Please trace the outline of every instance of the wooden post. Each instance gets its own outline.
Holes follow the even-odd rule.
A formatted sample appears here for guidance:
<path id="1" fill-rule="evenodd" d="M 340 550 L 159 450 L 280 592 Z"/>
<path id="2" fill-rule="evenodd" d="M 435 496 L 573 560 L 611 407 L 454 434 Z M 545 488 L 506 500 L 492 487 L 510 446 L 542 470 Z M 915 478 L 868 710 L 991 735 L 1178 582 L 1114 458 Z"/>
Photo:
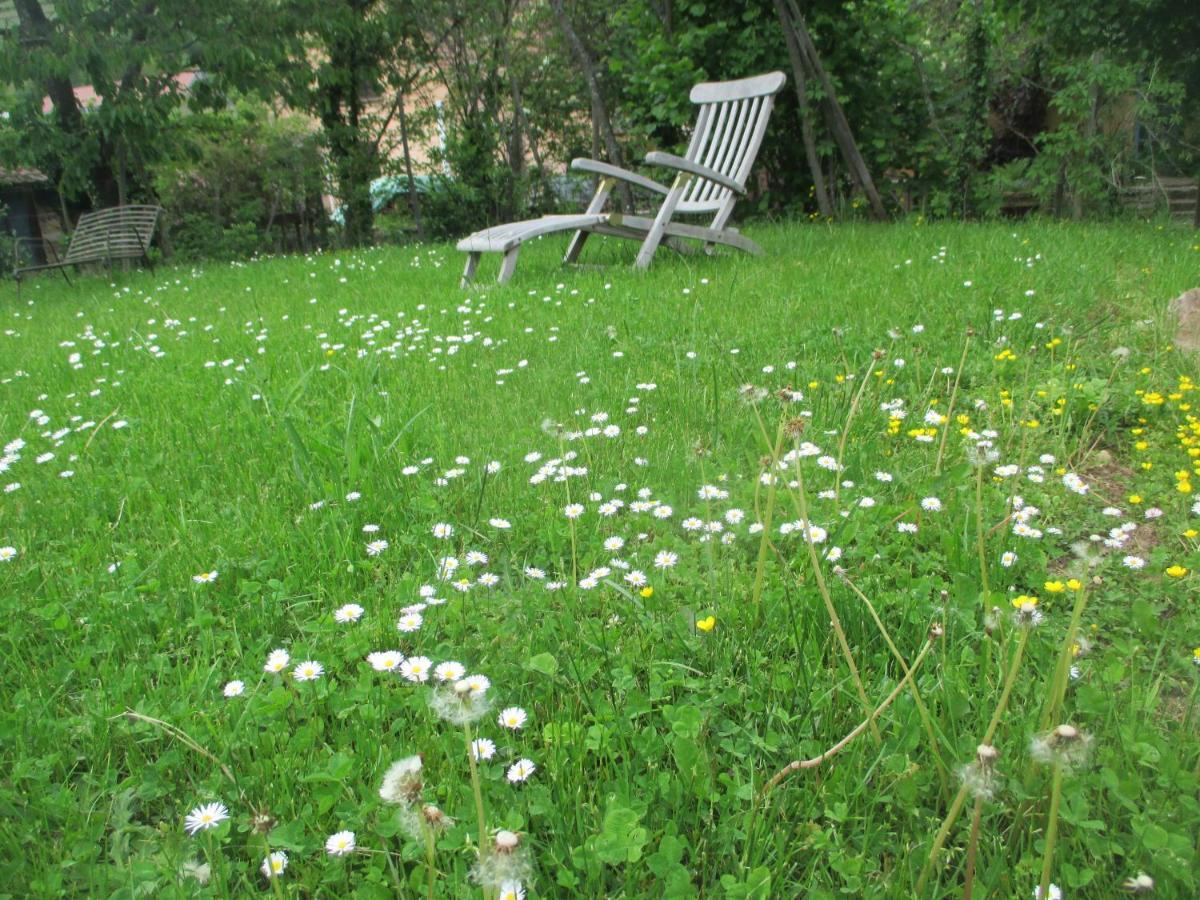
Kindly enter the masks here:
<path id="1" fill-rule="evenodd" d="M 885 222 L 888 216 L 882 200 L 864 160 L 858 148 L 844 111 L 837 99 L 833 84 L 821 62 L 814 43 L 808 31 L 795 0 L 786 0 L 790 15 L 788 24 L 792 32 L 804 62 L 819 84 L 823 93 L 823 105 L 830 130 L 847 164 L 853 179 L 866 196 L 874 219 Z"/>
<path id="2" fill-rule="evenodd" d="M 824 217 L 833 218 L 834 209 L 826 187 L 818 153 L 816 149 L 811 117 L 811 110 L 808 103 L 804 65 L 800 49 L 793 31 L 789 26 L 787 9 L 784 0 L 773 0 L 782 29 L 793 74 L 794 86 L 797 96 L 805 155 L 812 179 L 819 210 Z"/>

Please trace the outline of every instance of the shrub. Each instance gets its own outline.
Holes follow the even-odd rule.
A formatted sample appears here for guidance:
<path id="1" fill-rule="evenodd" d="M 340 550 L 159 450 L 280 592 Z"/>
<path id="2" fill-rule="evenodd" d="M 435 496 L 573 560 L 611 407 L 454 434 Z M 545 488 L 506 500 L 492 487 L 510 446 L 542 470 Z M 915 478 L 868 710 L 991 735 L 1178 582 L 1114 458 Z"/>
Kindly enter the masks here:
<path id="1" fill-rule="evenodd" d="M 319 139 L 299 118 L 274 118 L 266 108 L 242 104 L 230 110 L 181 116 L 176 123 L 177 135 L 168 158 L 154 172 L 155 189 L 166 212 L 165 224 L 173 251 L 185 258 L 229 259 L 265 252 L 308 249 L 323 242 L 327 224 L 321 202 L 323 183 Z"/>

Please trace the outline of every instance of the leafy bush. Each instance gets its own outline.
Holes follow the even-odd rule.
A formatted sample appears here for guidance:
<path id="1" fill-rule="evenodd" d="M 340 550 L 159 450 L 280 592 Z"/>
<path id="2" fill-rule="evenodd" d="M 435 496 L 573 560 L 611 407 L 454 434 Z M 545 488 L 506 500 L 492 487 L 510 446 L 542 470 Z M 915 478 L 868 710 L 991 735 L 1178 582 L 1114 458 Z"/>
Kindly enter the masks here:
<path id="1" fill-rule="evenodd" d="M 321 203 L 323 169 L 319 141 L 306 124 L 295 118 L 274 118 L 266 108 L 242 104 L 234 109 L 179 117 L 171 155 L 154 173 L 155 188 L 167 215 L 166 225 L 172 250 L 184 258 L 238 258 L 256 253 L 309 248 L 322 242 L 326 219 Z"/>

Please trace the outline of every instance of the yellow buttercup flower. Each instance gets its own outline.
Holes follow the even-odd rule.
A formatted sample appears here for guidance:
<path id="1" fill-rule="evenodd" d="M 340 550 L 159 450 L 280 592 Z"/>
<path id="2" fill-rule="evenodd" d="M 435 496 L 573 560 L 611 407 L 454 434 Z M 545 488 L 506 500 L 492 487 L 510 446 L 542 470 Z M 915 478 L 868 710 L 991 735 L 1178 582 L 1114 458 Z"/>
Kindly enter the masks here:
<path id="1" fill-rule="evenodd" d="M 1166 569 L 1165 571 L 1168 576 L 1175 578 L 1181 578 L 1188 574 L 1189 570 L 1188 568 L 1178 564 L 1174 564 Z"/>
<path id="2" fill-rule="evenodd" d="M 1044 589 L 1049 593 L 1061 593 L 1067 589 L 1063 582 L 1055 580 L 1053 581 L 1046 581 L 1044 584 Z"/>
<path id="3" fill-rule="evenodd" d="M 1069 590 L 1074 591 L 1082 590 L 1083 586 L 1082 582 L 1078 579 L 1073 578 L 1066 581 L 1066 586 Z"/>
<path id="4" fill-rule="evenodd" d="M 706 633 L 710 632 L 714 629 L 716 622 L 715 616 L 711 615 L 707 617 L 696 621 L 695 625 L 698 630 Z"/>
<path id="5" fill-rule="evenodd" d="M 654 590 L 652 586 L 644 586 L 639 592 L 640 596 L 644 598 L 649 598 L 653 596 Z"/>

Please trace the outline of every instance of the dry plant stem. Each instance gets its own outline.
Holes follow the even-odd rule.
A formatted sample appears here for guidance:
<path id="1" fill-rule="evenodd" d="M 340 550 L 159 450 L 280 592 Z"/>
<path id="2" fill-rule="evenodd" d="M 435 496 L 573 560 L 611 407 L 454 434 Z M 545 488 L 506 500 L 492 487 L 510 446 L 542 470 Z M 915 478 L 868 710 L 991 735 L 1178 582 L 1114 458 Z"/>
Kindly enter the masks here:
<path id="1" fill-rule="evenodd" d="M 1031 631 L 1030 627 L 1024 627 L 1004 684 L 1000 698 L 981 743 L 990 745 L 1008 704 L 1025 651 Z M 950 831 L 962 810 L 968 794 L 967 786 L 962 785 L 936 835 L 927 860 L 919 877 L 916 892 L 917 896 L 924 896 L 924 889 L 929 873 L 948 837 Z"/>
<path id="2" fill-rule="evenodd" d="M 205 757 L 218 766 L 223 775 L 236 787 L 240 798 L 245 799 L 245 795 L 240 787 L 232 770 L 211 752 L 205 748 L 181 730 L 167 722 L 131 710 L 127 710 L 120 716 L 136 721 L 144 722 L 155 726 L 183 743 L 191 749 Z"/>
<path id="3" fill-rule="evenodd" d="M 973 813 L 971 830 L 966 859 L 966 869 L 964 881 L 964 887 L 962 896 L 963 900 L 970 900 L 972 893 L 977 849 L 983 803 L 983 797 L 977 797 Z"/>
<path id="4" fill-rule="evenodd" d="M 767 498 L 765 515 L 761 519 L 763 526 L 756 566 L 755 579 L 752 594 L 752 605 L 757 611 L 760 604 L 764 585 L 765 569 L 769 539 L 776 499 L 776 477 L 774 473 L 782 446 L 783 438 L 782 430 L 779 431 L 771 454 L 772 470 L 769 474 L 770 478 L 767 488 Z"/>
<path id="5" fill-rule="evenodd" d="M 915 680 L 910 680 L 909 687 L 930 743 L 930 749 L 934 756 L 944 797 L 949 797 L 949 787 L 947 781 L 948 770 L 938 748 L 937 741 L 928 709 L 925 705 Z M 868 597 L 843 573 L 840 578 L 864 604 L 905 676 L 910 675 L 910 668 L 891 638 L 889 633 Z"/>
<path id="6" fill-rule="evenodd" d="M 1062 762 L 1056 762 L 1054 768 L 1050 806 L 1049 810 L 1042 869 L 1040 881 L 1040 897 L 1047 898 L 1054 852 L 1057 836 L 1058 814 L 1061 797 L 1061 793 L 1063 774 L 1063 766 Z"/>
<path id="7" fill-rule="evenodd" d="M 872 356 L 861 382 L 854 396 L 840 435 L 837 458 L 837 464 L 834 493 L 835 508 L 839 508 L 842 464 L 844 456 L 844 452 L 851 424 L 855 416 L 875 365 L 875 358 Z"/>
<path id="8" fill-rule="evenodd" d="M 959 365 L 956 370 L 946 415 L 948 421 L 943 429 L 934 471 L 934 477 L 940 476 L 942 467 L 947 439 L 953 419 L 955 405 L 962 372 L 971 342 L 971 337 L 969 334 L 965 341 Z"/>
<path id="9" fill-rule="evenodd" d="M 795 467 L 799 488 L 793 495 L 805 531 L 802 537 L 808 549 L 818 589 L 822 597 L 843 654 L 850 669 L 864 710 L 869 712 L 870 704 L 852 653 L 823 576 L 819 556 L 808 532 L 811 523 L 808 517 L 805 486 L 799 457 L 797 457 Z M 882 739 L 872 716 L 865 721 L 871 728 L 876 744 L 881 743 Z"/>
<path id="10" fill-rule="evenodd" d="M 975 494 L 976 508 L 977 551 L 979 560 L 981 580 L 984 596 L 984 614 L 986 615 L 990 601 L 990 589 L 986 556 L 986 549 L 983 517 L 982 486 L 984 465 L 979 465 L 976 469 L 976 490 Z"/>
<path id="11" fill-rule="evenodd" d="M 1051 687 L 1041 721 L 1041 730 L 1045 730 L 1056 720 L 1066 691 L 1071 661 L 1081 619 L 1086 603 L 1086 591 L 1082 589 L 1076 592 L 1076 598 L 1067 634 L 1061 647 L 1053 676 Z"/>
<path id="12" fill-rule="evenodd" d="M 911 669 L 886 698 L 870 713 L 866 719 L 835 744 L 818 756 L 805 760 L 795 760 L 777 772 L 764 786 L 759 796 L 763 798 L 789 775 L 796 771 L 815 768 L 842 750 L 869 726 L 874 724 L 875 719 L 884 712 L 905 688 L 922 663 L 929 650 L 933 645 L 933 637 L 926 640 Z"/>

